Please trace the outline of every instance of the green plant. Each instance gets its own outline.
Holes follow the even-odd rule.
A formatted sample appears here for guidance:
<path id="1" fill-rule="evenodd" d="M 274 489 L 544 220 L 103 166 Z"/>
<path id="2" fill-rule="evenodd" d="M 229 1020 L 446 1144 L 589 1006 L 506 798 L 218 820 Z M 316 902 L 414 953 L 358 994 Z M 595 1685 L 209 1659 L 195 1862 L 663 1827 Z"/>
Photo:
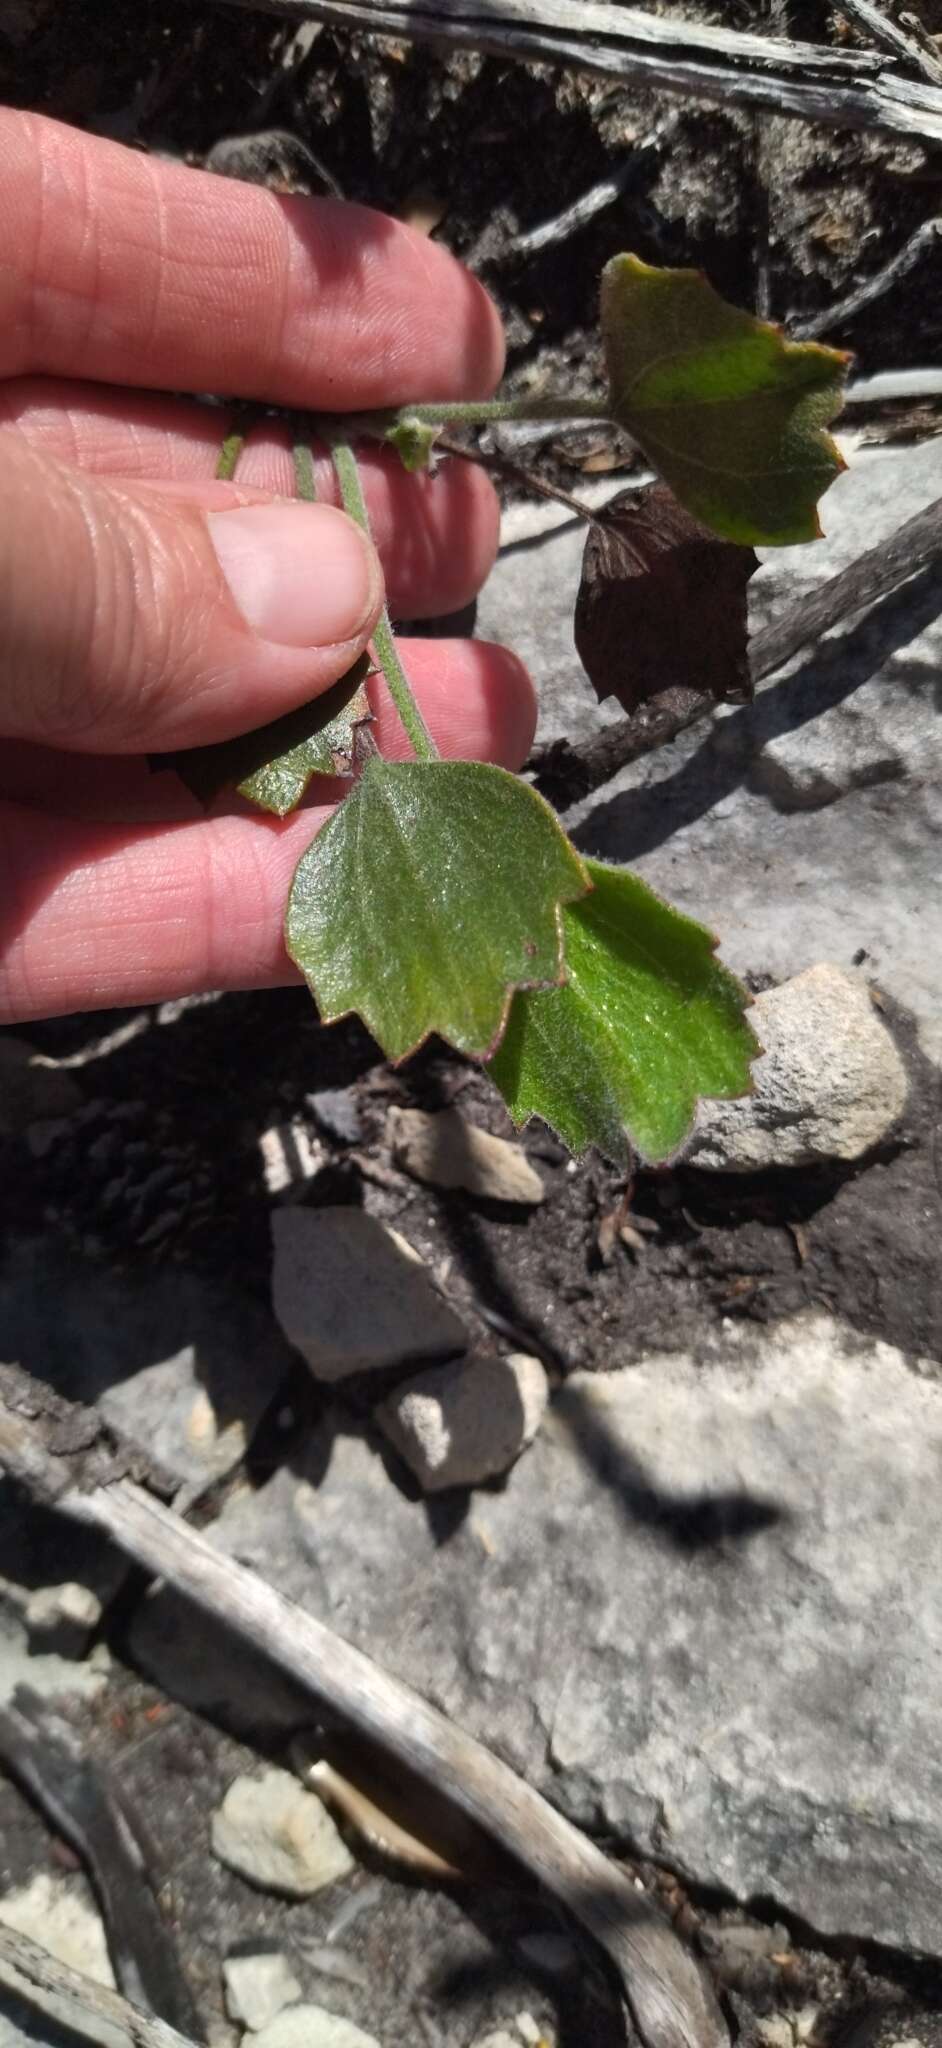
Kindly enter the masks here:
<path id="1" fill-rule="evenodd" d="M 279 817 L 296 806 L 315 774 L 350 774 L 352 788 L 297 865 L 287 907 L 286 942 L 327 1022 L 356 1011 L 391 1059 L 402 1059 L 433 1032 L 488 1067 L 517 1122 L 540 1114 L 575 1152 L 592 1143 L 626 1166 L 633 1149 L 652 1162 L 675 1154 L 690 1128 L 698 1096 L 745 1093 L 757 1045 L 746 1018 L 747 995 L 716 959 L 714 937 L 658 899 L 631 872 L 580 858 L 550 807 L 527 783 L 493 766 L 440 760 L 409 686 L 385 612 L 373 648 L 416 758 L 398 764 L 380 758 L 370 734 L 362 665 L 305 711 L 226 746 L 172 758 L 180 773 L 204 800 L 229 783 Z M 454 405 L 411 405 L 396 412 L 309 423 L 331 447 L 345 509 L 367 525 L 354 444 L 365 436 L 392 444 L 408 469 L 425 465 L 444 426 L 515 418 L 606 419 L 626 427 L 687 511 L 728 542 L 782 545 L 818 537 L 817 501 L 843 465 L 825 429 L 839 407 L 843 356 L 821 346 L 789 343 L 775 328 L 727 305 L 698 272 L 653 269 L 627 254 L 611 261 L 603 274 L 600 312 L 609 387 L 602 403 L 559 396 Z M 299 441 L 295 464 L 301 495 L 314 493 L 309 448 Z M 236 436 L 224 447 L 219 473 L 232 475 L 240 446 Z"/>

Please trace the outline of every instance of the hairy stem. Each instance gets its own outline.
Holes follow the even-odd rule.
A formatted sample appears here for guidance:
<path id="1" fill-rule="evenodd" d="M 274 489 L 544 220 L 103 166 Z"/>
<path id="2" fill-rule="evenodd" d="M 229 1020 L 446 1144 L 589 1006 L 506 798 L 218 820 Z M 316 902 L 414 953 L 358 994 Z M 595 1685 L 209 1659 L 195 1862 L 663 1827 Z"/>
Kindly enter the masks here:
<path id="1" fill-rule="evenodd" d="M 229 433 L 223 441 L 216 467 L 216 480 L 232 481 L 245 443 L 245 435 L 241 430 L 237 429 Z"/>
<path id="2" fill-rule="evenodd" d="M 298 498 L 307 502 L 317 502 L 317 492 L 312 454 L 309 444 L 299 440 L 294 443 L 292 451 L 296 491 Z"/>
<path id="3" fill-rule="evenodd" d="M 607 421 L 611 418 L 610 408 L 596 399 L 581 399 L 565 393 L 477 401 L 421 403 L 402 405 L 395 416 L 398 422 L 416 421 L 424 425 L 482 425 L 507 421 L 567 420 Z"/>
<path id="4" fill-rule="evenodd" d="M 439 758 L 438 750 L 428 730 L 400 660 L 386 605 L 374 630 L 373 643 L 378 662 L 384 673 L 388 688 L 404 729 L 418 760 L 432 760 Z M 329 442 L 343 505 L 348 514 L 369 534 L 370 526 L 356 456 L 349 440 L 330 434 Z"/>

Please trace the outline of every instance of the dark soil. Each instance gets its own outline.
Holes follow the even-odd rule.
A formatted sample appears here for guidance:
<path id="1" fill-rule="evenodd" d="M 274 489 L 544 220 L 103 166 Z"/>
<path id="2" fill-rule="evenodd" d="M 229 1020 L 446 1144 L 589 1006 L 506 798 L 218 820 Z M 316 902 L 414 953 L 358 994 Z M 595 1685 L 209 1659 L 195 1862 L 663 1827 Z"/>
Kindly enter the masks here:
<path id="1" fill-rule="evenodd" d="M 447 1291 L 459 1304 L 495 1313 L 524 1332 L 559 1368 L 605 1369 L 654 1349 L 696 1348 L 706 1315 L 770 1321 L 815 1306 L 832 1311 L 853 1327 L 918 1354 L 942 1358 L 942 1284 L 933 1250 L 942 1234 L 938 1073 L 921 1055 L 905 1018 L 890 1018 L 910 1072 L 911 1090 L 905 1118 L 883 1151 L 857 1166 L 736 1178 L 683 1167 L 639 1171 L 630 1200 L 644 1230 L 642 1251 L 619 1250 L 607 1266 L 598 1255 L 598 1227 L 623 1194 L 624 1182 L 595 1154 L 574 1166 L 551 1133 L 536 1124 L 523 1140 L 549 1191 L 543 1207 L 519 1212 L 419 1186 L 392 1169 L 384 1131 L 391 1102 L 434 1108 L 454 1099 L 478 1121 L 509 1134 L 503 1105 L 479 1072 L 434 1046 L 394 1073 L 358 1026 L 321 1027 L 302 992 L 284 990 L 187 1008 L 170 1024 L 142 1012 L 143 1033 L 76 1072 L 90 1100 L 37 1159 L 24 1141 L 0 1191 L 0 1216 L 9 1230 L 64 1232 L 79 1253 L 128 1266 L 179 1260 L 269 1299 L 269 1195 L 263 1179 L 258 1138 L 272 1126 L 295 1126 L 323 1148 L 324 1158 L 303 1192 L 309 1204 L 362 1202 L 405 1233 L 435 1270 L 448 1261 Z M 312 1090 L 352 1087 L 350 1109 L 363 1133 L 354 1146 L 329 1134 L 304 1099 Z M 111 1016 L 30 1026 L 30 1039 L 46 1052 L 62 1054 L 121 1021 Z"/>

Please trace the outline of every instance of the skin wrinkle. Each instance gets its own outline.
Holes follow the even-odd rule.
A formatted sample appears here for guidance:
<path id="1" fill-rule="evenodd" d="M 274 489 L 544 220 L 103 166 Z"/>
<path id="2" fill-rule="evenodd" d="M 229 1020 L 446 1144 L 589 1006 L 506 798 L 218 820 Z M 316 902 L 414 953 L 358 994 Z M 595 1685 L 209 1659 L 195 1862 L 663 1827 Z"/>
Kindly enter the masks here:
<path id="1" fill-rule="evenodd" d="M 153 287 L 145 330 L 148 346 L 152 348 L 162 330 L 163 299 L 172 273 L 170 268 L 171 240 L 168 230 L 167 211 L 162 182 L 156 174 L 156 166 L 145 155 L 141 160 L 149 179 L 156 228 L 157 260 L 153 268 Z M 100 288 L 96 295 L 96 304 L 100 294 Z"/>

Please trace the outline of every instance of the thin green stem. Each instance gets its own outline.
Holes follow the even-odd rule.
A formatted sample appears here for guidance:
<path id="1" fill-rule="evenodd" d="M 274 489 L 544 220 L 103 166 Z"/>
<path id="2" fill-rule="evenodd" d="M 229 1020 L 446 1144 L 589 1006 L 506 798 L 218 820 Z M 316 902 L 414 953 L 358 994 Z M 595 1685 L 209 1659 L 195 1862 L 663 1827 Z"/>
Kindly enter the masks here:
<path id="1" fill-rule="evenodd" d="M 216 468 L 216 480 L 229 481 L 233 479 L 237 465 L 245 444 L 245 434 L 240 430 L 234 430 L 227 435 L 222 444 Z"/>
<path id="2" fill-rule="evenodd" d="M 401 421 L 414 420 L 424 425 L 479 425 L 508 421 L 570 420 L 605 421 L 611 419 L 611 410 L 596 399 L 581 399 L 566 393 L 464 402 L 417 403 L 400 406 L 395 417 Z"/>
<path id="3" fill-rule="evenodd" d="M 316 502 L 317 498 L 316 482 L 311 449 L 305 441 L 297 440 L 292 450 L 297 498 L 308 502 Z"/>
<path id="4" fill-rule="evenodd" d="M 385 605 L 374 632 L 373 642 L 378 661 L 383 671 L 392 700 L 417 758 L 421 760 L 439 759 L 439 752 L 428 730 L 399 657 L 387 609 Z M 347 439 L 327 433 L 344 508 L 369 536 L 370 526 L 355 452 Z"/>

